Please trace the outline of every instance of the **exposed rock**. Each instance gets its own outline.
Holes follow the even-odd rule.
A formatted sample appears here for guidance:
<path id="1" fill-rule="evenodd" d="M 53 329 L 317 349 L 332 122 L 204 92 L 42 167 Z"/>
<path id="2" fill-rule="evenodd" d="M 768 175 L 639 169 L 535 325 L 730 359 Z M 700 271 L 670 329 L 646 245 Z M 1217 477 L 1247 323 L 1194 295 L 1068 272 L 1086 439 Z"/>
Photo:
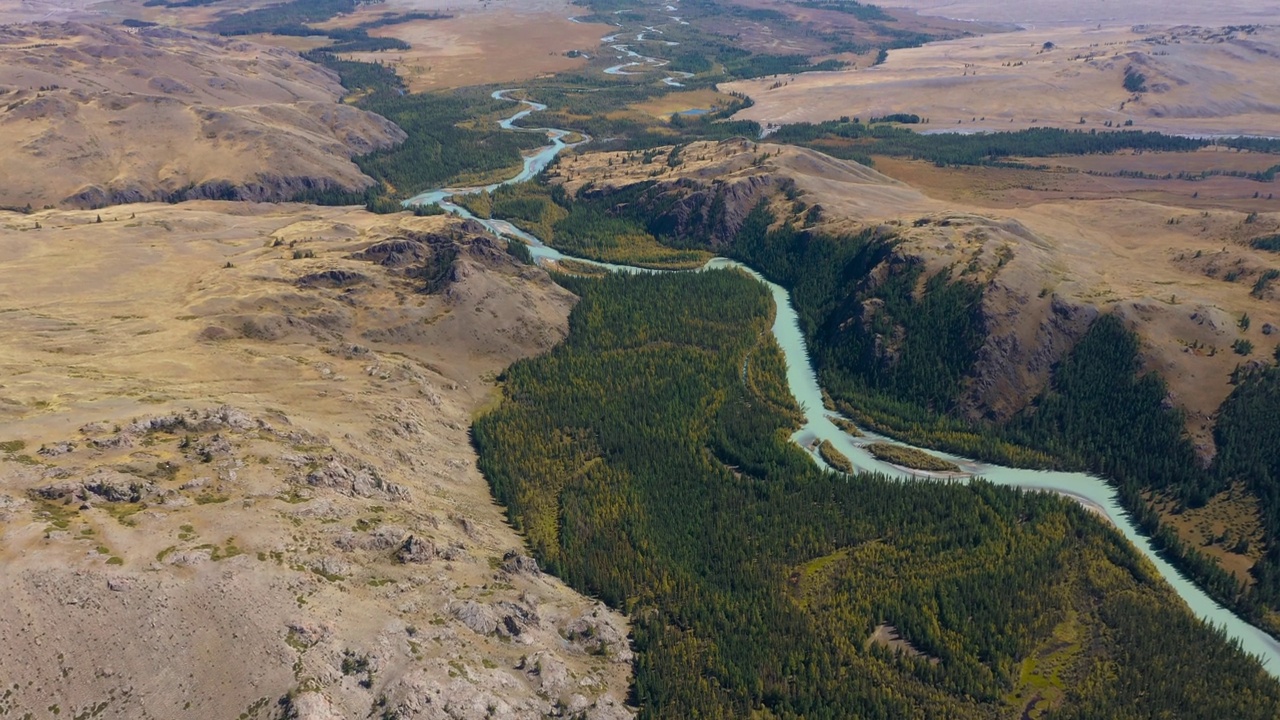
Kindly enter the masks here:
<path id="1" fill-rule="evenodd" d="M 67 441 L 62 441 L 53 444 L 43 445 L 37 450 L 37 454 L 42 456 L 51 458 L 60 456 L 74 451 L 77 447 L 75 443 Z"/>
<path id="2" fill-rule="evenodd" d="M 62 482 L 36 488 L 31 491 L 32 495 L 37 499 L 50 500 L 59 500 L 71 497 L 76 497 L 82 493 L 84 487 L 82 482 Z"/>
<path id="3" fill-rule="evenodd" d="M 404 541 L 406 532 L 403 528 L 396 526 L 381 526 L 367 533 L 364 537 L 357 540 L 357 544 L 360 549 L 374 551 L 382 551 L 396 546 Z"/>
<path id="4" fill-rule="evenodd" d="M 584 696 L 578 693 L 574 693 L 567 698 L 563 704 L 563 710 L 565 715 L 572 716 L 579 715 L 589 708 L 591 704 L 589 700 Z"/>
<path id="5" fill-rule="evenodd" d="M 607 656 L 610 660 L 620 663 L 630 663 L 633 655 L 626 633 L 614 625 L 606 609 L 599 605 L 596 610 L 589 614 L 581 616 L 569 622 L 561 631 L 562 636 L 585 652 Z"/>
<path id="6" fill-rule="evenodd" d="M 343 714 L 334 709 L 328 698 L 318 692 L 302 692 L 292 698 L 286 718 L 290 720 L 345 720 Z"/>
<path id="7" fill-rule="evenodd" d="M 498 621 L 490 607 L 473 601 L 467 601 L 453 607 L 453 615 L 475 633 L 486 636 L 494 634 L 497 630 Z"/>
<path id="8" fill-rule="evenodd" d="M 297 641 L 307 647 L 316 645 L 330 637 L 332 633 L 332 629 L 322 624 L 303 621 L 294 621 L 287 624 L 287 632 L 295 637 Z"/>
<path id="9" fill-rule="evenodd" d="M 379 474 L 370 467 L 350 467 L 335 456 L 330 456 L 327 461 L 326 465 L 311 472 L 306 477 L 307 483 L 314 487 L 332 488 L 346 495 L 361 497 L 371 497 L 378 495 L 397 500 L 408 500 L 409 494 L 407 488 L 391 483 L 384 482 Z"/>
<path id="10" fill-rule="evenodd" d="M 154 492 L 154 487 L 140 482 L 138 478 L 107 469 L 100 469 L 83 482 L 83 486 L 86 491 L 98 496 L 107 502 L 139 502 L 144 495 Z"/>
<path id="11" fill-rule="evenodd" d="M 315 561 L 311 564 L 311 568 L 319 574 L 327 578 L 340 578 L 348 576 L 352 573 L 352 566 L 348 563 L 336 557 L 326 556 Z"/>
<path id="12" fill-rule="evenodd" d="M 94 439 L 90 440 L 90 445 L 97 449 L 106 450 L 128 448 L 134 446 L 134 440 L 133 436 L 126 433 L 118 433 L 109 437 L 100 439 Z"/>
<path id="13" fill-rule="evenodd" d="M 517 550 L 510 550 L 504 554 L 501 567 L 505 572 L 513 574 L 524 573 L 536 575 L 540 573 L 540 569 L 536 560 L 532 558 L 519 553 Z"/>
<path id="14" fill-rule="evenodd" d="M 200 548 L 195 550 L 177 551 L 169 554 L 164 560 L 165 563 L 173 566 L 186 567 L 200 565 L 211 561 L 212 552 L 210 549 Z"/>
<path id="15" fill-rule="evenodd" d="M 332 269 L 302 276 L 295 282 L 299 287 L 318 288 L 346 288 L 369 281 L 366 276 L 352 271 L 337 269 Z"/>
<path id="16" fill-rule="evenodd" d="M 0 522 L 6 522 L 12 519 L 16 511 L 28 502 L 23 499 L 4 494 L 0 494 Z"/>
<path id="17" fill-rule="evenodd" d="M 459 542 L 453 542 L 440 553 L 440 557 L 448 561 L 457 561 L 466 558 L 468 554 L 464 545 Z"/>
<path id="18" fill-rule="evenodd" d="M 556 697 L 566 690 L 569 680 L 567 666 L 557 658 L 544 651 L 540 651 L 523 660 L 520 667 L 539 690 L 549 696 Z"/>
<path id="19" fill-rule="evenodd" d="M 397 237 L 376 243 L 362 251 L 353 254 L 352 258 L 373 262 L 385 267 L 398 268 L 419 263 L 425 260 L 430 256 L 430 252 L 424 243 L 415 239 Z"/>
<path id="20" fill-rule="evenodd" d="M 496 604 L 496 609 L 502 616 L 502 620 L 497 628 L 497 632 L 504 637 L 508 638 L 521 636 L 527 629 L 537 627 L 540 623 L 540 618 L 532 607 L 519 603 L 502 601 Z"/>
<path id="21" fill-rule="evenodd" d="M 439 555 L 433 543 L 429 540 L 410 535 L 403 543 L 396 553 L 396 557 L 399 562 L 406 564 L 425 564 L 435 559 Z"/>

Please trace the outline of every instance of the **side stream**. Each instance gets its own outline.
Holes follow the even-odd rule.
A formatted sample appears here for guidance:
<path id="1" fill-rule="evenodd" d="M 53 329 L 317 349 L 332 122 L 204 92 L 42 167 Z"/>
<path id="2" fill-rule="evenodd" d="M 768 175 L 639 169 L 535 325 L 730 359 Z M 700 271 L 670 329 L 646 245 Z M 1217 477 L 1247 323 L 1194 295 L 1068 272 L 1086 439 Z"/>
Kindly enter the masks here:
<path id="1" fill-rule="evenodd" d="M 1107 518 L 1147 558 L 1199 618 L 1223 630 L 1228 637 L 1238 642 L 1243 650 L 1260 658 L 1268 672 L 1280 679 L 1280 642 L 1221 606 L 1157 554 L 1149 539 L 1140 534 L 1118 502 L 1115 491 L 1099 477 L 1082 473 L 1027 470 L 988 464 L 930 449 L 919 448 L 961 466 L 964 475 L 957 482 L 978 476 L 992 484 L 1058 493 L 1078 501 Z M 831 418 L 843 416 L 824 409 L 821 390 L 789 293 L 751 268 L 731 259 L 717 257 L 708 262 L 703 269 L 734 268 L 745 272 L 770 288 L 777 310 L 772 331 L 786 358 L 788 386 L 804 411 L 805 423 L 791 438 L 822 465 L 826 465 L 812 449 L 815 443 L 826 439 L 853 463 L 857 471 L 874 472 L 900 479 L 933 477 L 946 480 L 948 476 L 933 475 L 878 461 L 863 446 L 881 440 L 908 447 L 913 447 L 869 432 L 856 439 L 839 429 Z M 499 124 L 506 130 L 544 133 L 552 143 L 525 159 L 521 173 L 506 181 L 482 187 L 433 189 L 405 201 L 404 205 L 437 204 L 449 211 L 478 222 L 497 235 L 527 243 L 538 264 L 570 259 L 619 272 L 656 272 L 648 269 L 568 257 L 506 221 L 481 219 L 449 201 L 451 196 L 470 194 L 532 179 L 566 147 L 574 147 L 590 139 L 567 145 L 563 140 L 571 131 L 551 128 L 518 128 L 513 123 L 546 106 L 527 100 L 517 100 L 506 95 L 513 90 L 498 90 L 491 96 L 524 104 L 525 108 Z"/>

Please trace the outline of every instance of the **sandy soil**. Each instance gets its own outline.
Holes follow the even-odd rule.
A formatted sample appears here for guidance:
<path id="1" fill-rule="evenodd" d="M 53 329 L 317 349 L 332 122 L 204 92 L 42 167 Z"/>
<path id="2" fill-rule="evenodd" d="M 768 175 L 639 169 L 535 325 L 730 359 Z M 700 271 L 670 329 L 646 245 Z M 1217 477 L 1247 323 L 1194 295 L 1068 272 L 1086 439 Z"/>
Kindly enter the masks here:
<path id="1" fill-rule="evenodd" d="M 34 24 L 0 29 L 0 201 L 2 207 L 59 205 L 92 206 L 165 197 L 167 193 L 194 188 L 196 194 L 223 196 L 225 186 L 239 199 L 284 199 L 306 188 L 340 187 L 359 190 L 371 184 L 349 157 L 401 141 L 404 132 L 385 119 L 338 102 L 344 91 L 334 73 L 302 60 L 291 51 L 246 42 L 163 29 L 136 32 L 79 24 Z"/>
<path id="2" fill-rule="evenodd" d="M 1280 73 L 1274 72 L 1280 53 L 1280 27 L 1229 33 L 1190 27 L 1163 31 L 1122 28 L 1052 28 L 933 43 L 923 47 L 891 51 L 885 64 L 872 68 L 728 83 L 722 89 L 748 93 L 757 103 L 736 116 L 776 124 L 916 112 L 930 121 L 920 131 L 994 131 L 1040 126 L 1104 130 L 1133 120 L 1133 129 L 1193 134 L 1237 134 L 1276 135 L 1280 126 Z M 1122 88 L 1126 69 L 1134 68 L 1146 75 L 1149 92 L 1134 94 Z M 1044 51 L 1047 42 L 1055 43 L 1054 50 Z"/>
<path id="3" fill-rule="evenodd" d="M 572 13 L 515 12 L 468 14 L 445 20 L 417 21 L 375 29 L 369 33 L 375 36 L 396 37 L 409 43 L 413 49 L 404 52 L 356 53 L 351 58 L 372 62 L 379 61 L 394 67 L 413 91 L 458 87 L 480 84 L 515 82 L 583 66 L 586 59 L 566 57 L 566 53 L 575 50 L 596 54 L 601 38 L 617 29 L 607 25 L 575 23 L 567 18 Z"/>
<path id="4" fill-rule="evenodd" d="M 545 350 L 563 336 L 571 297 L 540 270 L 516 263 L 497 242 L 446 219 L 372 215 L 351 209 L 208 203 L 117 206 L 101 213 L 62 211 L 0 215 L 0 312 L 7 333 L 0 360 L 0 678 L 23 681 L 0 701 L 4 713 L 100 710 L 103 718 L 275 717 L 288 693 L 296 715 L 314 720 L 365 716 L 377 705 L 404 718 L 543 717 L 560 711 L 622 719 L 631 660 L 622 620 L 536 570 L 490 495 L 466 436 L 470 415 L 491 396 L 493 376 L 515 358 Z M 457 252 L 441 292 L 424 295 L 413 269 Z"/>

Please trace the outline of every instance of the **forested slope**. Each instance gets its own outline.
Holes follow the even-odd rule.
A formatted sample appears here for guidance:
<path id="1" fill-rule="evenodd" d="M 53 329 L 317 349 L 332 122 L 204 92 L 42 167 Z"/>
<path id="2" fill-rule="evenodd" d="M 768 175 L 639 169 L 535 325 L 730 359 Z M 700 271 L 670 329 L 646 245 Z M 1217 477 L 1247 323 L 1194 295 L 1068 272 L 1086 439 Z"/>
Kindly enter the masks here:
<path id="1" fill-rule="evenodd" d="M 565 279 L 584 298 L 572 313 L 570 338 L 547 356 L 518 363 L 504 375 L 504 402 L 473 426 L 483 472 L 548 569 L 632 614 L 637 655 L 635 696 L 644 717 L 971 718 L 1006 717 L 1034 704 L 1055 717 L 1273 717 L 1280 709 L 1280 688 L 1260 668 L 1193 618 L 1129 546 L 1094 516 L 1068 500 L 986 485 L 900 484 L 877 477 L 825 474 L 787 439 L 795 418 L 784 393 L 781 358 L 769 339 L 770 301 L 764 287 L 739 273 L 720 271 L 683 275 Z M 908 644 L 899 653 L 868 641 L 879 626 L 895 627 Z"/>
<path id="2" fill-rule="evenodd" d="M 884 227 L 838 236 L 812 229 L 821 207 L 806 204 L 784 178 L 758 186 L 755 204 L 736 225 L 729 220 L 742 185 L 681 180 L 598 187 L 588 182 L 573 196 L 554 183 L 501 190 L 479 210 L 519 221 L 567 252 L 612 261 L 640 261 L 660 255 L 652 247 L 672 247 L 671 253 L 719 252 L 748 264 L 789 289 L 821 381 L 838 408 L 864 425 L 914 443 L 1020 467 L 1089 470 L 1116 484 L 1122 503 L 1166 555 L 1220 601 L 1274 632 L 1280 629 L 1273 612 L 1280 604 L 1279 572 L 1280 492 L 1272 474 L 1253 470 L 1266 465 L 1270 450 L 1249 438 L 1280 413 L 1275 393 L 1255 392 L 1270 375 L 1241 373 L 1239 389 L 1223 410 L 1224 424 L 1217 434 L 1225 450 L 1211 467 L 1202 466 L 1185 432 L 1183 414 L 1168 402 L 1169 392 L 1158 373 L 1143 373 L 1139 341 L 1119 318 L 1104 314 L 1088 326 L 1055 366 L 1044 389 L 1020 402 L 1024 408 L 1003 421 L 976 421 L 963 410 L 963 398 L 988 333 L 982 306 L 986 284 L 971 268 L 931 269 L 924 260 L 901 250 L 899 236 Z M 1237 481 L 1245 484 L 1260 503 L 1267 552 L 1253 565 L 1253 583 L 1243 583 L 1160 519 L 1149 500 L 1153 493 L 1172 500 L 1178 508 L 1196 508 Z"/>

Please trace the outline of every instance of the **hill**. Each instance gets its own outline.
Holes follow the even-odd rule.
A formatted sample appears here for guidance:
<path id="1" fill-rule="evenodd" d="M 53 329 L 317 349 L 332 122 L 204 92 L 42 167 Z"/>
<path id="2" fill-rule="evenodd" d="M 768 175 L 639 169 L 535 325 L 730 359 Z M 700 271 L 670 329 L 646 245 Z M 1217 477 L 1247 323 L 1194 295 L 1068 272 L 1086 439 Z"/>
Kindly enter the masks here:
<path id="1" fill-rule="evenodd" d="M 734 82 L 721 89 L 749 94 L 756 103 L 734 117 L 772 124 L 821 121 L 845 116 L 865 119 L 901 113 L 916 114 L 929 121 L 919 129 L 936 132 L 969 132 L 1010 130 L 1036 126 L 1094 129 L 1131 125 L 1133 129 L 1190 134 L 1230 134 L 1275 135 L 1280 93 L 1274 74 L 1265 70 L 1280 54 L 1280 29 L 1263 26 L 1219 28 L 1090 27 L 1051 27 L 934 43 L 889 52 L 884 63 L 875 67 Z M 1140 91 L 1125 88 L 1126 75 L 1141 76 Z"/>
<path id="2" fill-rule="evenodd" d="M 97 212 L 0 213 L 0 310 L 9 338 L 0 354 L 0 555 L 6 581 L 0 584 L 0 676 L 24 681 L 0 700 L 0 710 L 49 708 L 104 717 L 363 717 L 374 706 L 401 717 L 482 717 L 486 708 L 522 718 L 572 710 L 593 718 L 621 718 L 631 664 L 624 621 L 539 571 L 491 498 L 468 441 L 469 416 L 491 396 L 494 374 L 519 357 L 546 350 L 564 336 L 571 295 L 507 253 L 502 243 L 452 219 L 381 216 L 339 208 L 200 202 L 177 205 L 128 205 Z"/>
<path id="3" fill-rule="evenodd" d="M 0 32 L 0 205 L 14 208 L 54 206 L 96 207 L 127 202 L 200 198 L 263 200 L 286 200 L 305 190 L 336 188 L 359 191 L 371 184 L 349 158 L 399 143 L 405 135 L 388 120 L 338 102 L 344 92 L 335 75 L 284 49 L 163 28 L 125 29 L 71 23 L 4 26 Z"/>

